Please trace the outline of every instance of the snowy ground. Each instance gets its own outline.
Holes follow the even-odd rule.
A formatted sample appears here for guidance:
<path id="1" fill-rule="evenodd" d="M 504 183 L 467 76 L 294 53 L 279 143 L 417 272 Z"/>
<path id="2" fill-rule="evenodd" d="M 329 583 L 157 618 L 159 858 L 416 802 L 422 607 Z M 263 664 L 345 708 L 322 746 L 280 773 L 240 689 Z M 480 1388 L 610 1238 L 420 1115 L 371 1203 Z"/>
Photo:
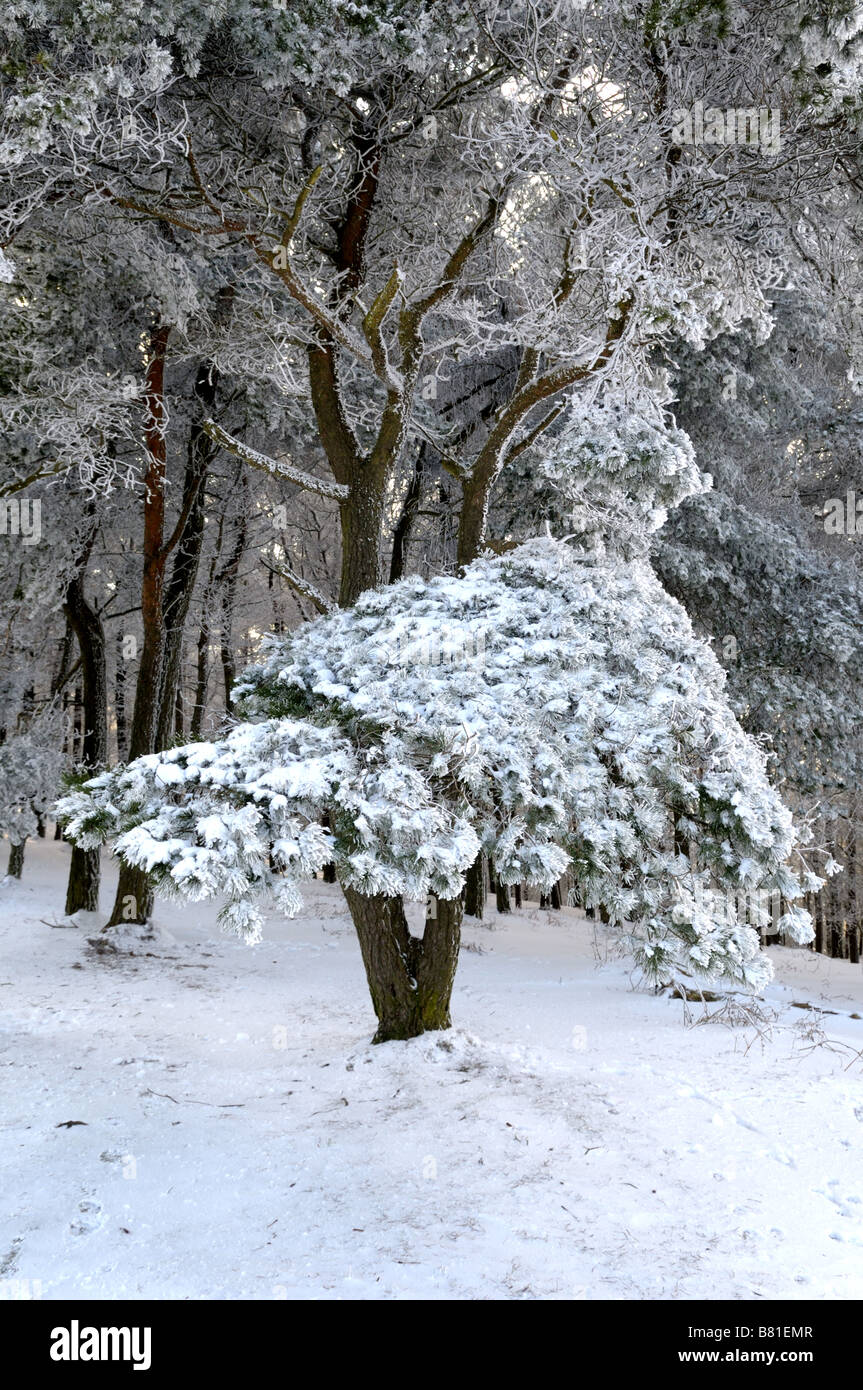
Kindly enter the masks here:
<path id="1" fill-rule="evenodd" d="M 769 1021 L 759 1027 L 702 1021 L 704 1008 L 660 996 L 635 990 L 623 964 L 599 962 L 591 924 L 572 911 L 553 915 L 532 907 L 489 925 L 468 924 L 454 1000 L 455 1031 L 406 1043 L 369 1047 L 373 1021 L 356 940 L 337 888 L 314 885 L 307 914 L 293 923 L 273 918 L 263 944 L 251 949 L 217 931 L 209 908 L 157 904 L 158 941 L 125 958 L 98 956 L 86 945 L 90 927 L 59 929 L 67 846 L 31 842 L 23 882 L 0 889 L 0 1296 L 208 1298 L 850 1299 L 863 1297 L 863 1064 L 863 970 L 801 951 L 776 950 L 777 980 L 764 1002 Z M 115 872 L 107 861 L 103 904 L 109 903 Z"/>

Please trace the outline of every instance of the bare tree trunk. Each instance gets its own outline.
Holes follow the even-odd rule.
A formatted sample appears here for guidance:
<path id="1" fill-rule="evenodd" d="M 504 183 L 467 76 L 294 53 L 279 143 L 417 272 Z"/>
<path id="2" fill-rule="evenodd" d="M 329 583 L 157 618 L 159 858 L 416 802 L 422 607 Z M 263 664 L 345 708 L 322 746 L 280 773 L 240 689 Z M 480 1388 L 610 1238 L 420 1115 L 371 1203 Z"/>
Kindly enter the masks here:
<path id="1" fill-rule="evenodd" d="M 200 741 L 204 716 L 206 711 L 209 676 L 210 613 L 214 595 L 215 574 L 218 557 L 218 553 L 210 560 L 209 575 L 202 599 L 200 624 L 196 647 L 196 676 L 195 695 L 190 728 L 190 737 L 192 741 Z"/>
<path id="2" fill-rule="evenodd" d="M 856 899 L 856 867 L 853 823 L 849 820 L 845 821 L 843 840 L 843 853 L 844 873 L 842 913 L 843 939 L 843 956 L 847 959 L 853 959 L 855 948 L 857 910 Z"/>
<path id="3" fill-rule="evenodd" d="M 141 604 L 143 636 L 130 738 L 129 759 L 133 760 L 154 750 L 156 742 L 160 683 L 164 641 L 163 608 L 164 581 L 168 550 L 164 543 L 167 417 L 164 396 L 165 363 L 170 326 L 162 324 L 151 333 L 147 377 L 146 420 L 147 467 L 144 479 L 144 523 L 142 600 Z M 152 914 L 153 892 L 147 875 L 137 868 L 122 863 L 114 906 L 105 930 L 128 921 L 146 923 Z"/>
<path id="4" fill-rule="evenodd" d="M 247 510 L 245 504 L 241 508 L 231 554 L 217 580 L 222 586 L 222 618 L 220 652 L 222 664 L 226 713 L 230 715 L 233 711 L 233 689 L 236 679 L 236 665 L 232 637 L 239 569 L 246 546 L 247 528 Z M 246 482 L 245 470 L 238 476 L 238 486 L 245 490 Z"/>
<path id="5" fill-rule="evenodd" d="M 463 496 L 459 519 L 457 556 L 459 564 L 466 565 L 473 561 L 482 551 L 485 545 L 489 503 L 492 481 L 478 474 L 474 477 L 466 478 L 463 483 Z"/>
<path id="6" fill-rule="evenodd" d="M 157 738 L 157 747 L 163 748 L 169 745 L 175 727 L 185 625 L 197 574 L 204 533 L 205 512 L 204 497 L 207 476 L 217 448 L 203 429 L 203 420 L 213 414 L 219 374 L 213 364 L 203 363 L 197 371 L 194 391 L 200 406 L 201 419 L 192 423 L 188 446 L 181 509 L 186 518 L 176 551 L 170 579 L 166 587 L 163 606 L 165 632 Z"/>
<path id="7" fill-rule="evenodd" d="M 10 843 L 7 872 L 11 878 L 21 879 L 25 854 L 26 841 L 15 843 Z"/>
<path id="8" fill-rule="evenodd" d="M 829 940 L 831 958 L 842 958 L 842 939 L 841 890 L 839 881 L 844 875 L 844 868 L 843 873 L 835 875 L 829 882 L 830 890 L 830 914 L 829 923 L 830 931 Z M 838 855 L 842 855 L 841 842 L 838 848 Z"/>
<path id="9" fill-rule="evenodd" d="M 351 488 L 351 496 L 340 504 L 342 551 L 339 603 L 340 607 L 350 607 L 362 593 L 381 584 L 381 544 L 384 508 L 384 480 L 366 467 L 358 467 L 356 479 Z"/>
<path id="10" fill-rule="evenodd" d="M 407 1039 L 451 1026 L 450 1002 L 458 960 L 462 914 L 461 898 L 431 900 L 422 938 L 413 937 L 409 931 L 401 897 L 363 896 L 351 888 L 343 888 L 357 933 L 378 1026 L 373 1042 Z"/>
<path id="11" fill-rule="evenodd" d="M 83 719 L 82 760 L 88 770 L 96 770 L 107 762 L 107 702 L 105 642 L 101 618 L 86 598 L 84 584 L 89 545 L 79 571 L 67 587 L 64 610 L 77 638 L 82 664 L 82 697 Z M 67 916 L 79 910 L 98 911 L 101 859 L 100 849 L 86 850 L 74 845 L 72 852 L 65 905 Z"/>
<path id="12" fill-rule="evenodd" d="M 380 584 L 382 576 L 381 551 L 386 488 L 404 441 L 405 418 L 396 401 L 389 402 L 372 453 L 365 455 L 347 419 L 339 380 L 337 347 L 328 330 L 320 329 L 308 350 L 309 386 L 319 437 L 337 482 L 349 488 L 349 496 L 340 503 L 342 557 L 338 603 L 348 608 L 361 593 Z M 342 215 L 334 226 L 336 261 L 340 274 L 338 296 L 343 303 L 357 292 L 364 278 L 366 241 L 378 187 L 381 151 L 377 143 L 377 132 L 358 121 L 352 130 L 348 153 L 354 163 L 354 182 Z M 411 373 L 405 360 L 401 370 L 406 380 Z"/>
<path id="13" fill-rule="evenodd" d="M 68 617 L 66 617 L 64 635 L 60 645 L 60 652 L 58 664 L 51 683 L 51 695 L 56 699 L 60 694 L 70 673 L 74 640 L 74 633 Z M 61 841 L 65 838 L 59 822 L 55 822 L 53 841 Z M 65 712 L 66 704 L 65 692 L 62 698 L 61 706 Z M 0 733 L 0 744 L 3 740 L 2 733 Z"/>
<path id="14" fill-rule="evenodd" d="M 81 762 L 83 755 L 83 702 L 82 687 L 77 683 L 74 688 L 73 697 L 72 744 L 72 759 L 75 764 Z"/>
<path id="15" fill-rule="evenodd" d="M 466 914 L 479 919 L 483 919 L 486 893 L 485 870 L 485 857 L 481 852 L 466 873 L 464 908 Z"/>
<path id="16" fill-rule="evenodd" d="M 116 727 L 117 753 L 119 762 L 126 762 L 128 753 L 128 733 L 126 713 L 126 669 L 123 648 L 124 640 L 122 632 L 118 628 L 115 641 L 115 659 L 114 704 Z"/>
<path id="17" fill-rule="evenodd" d="M 848 850 L 846 871 L 849 877 L 849 932 L 848 936 L 849 958 L 852 963 L 860 963 L 861 932 L 859 915 L 857 834 L 856 821 L 852 821 L 849 828 Z"/>

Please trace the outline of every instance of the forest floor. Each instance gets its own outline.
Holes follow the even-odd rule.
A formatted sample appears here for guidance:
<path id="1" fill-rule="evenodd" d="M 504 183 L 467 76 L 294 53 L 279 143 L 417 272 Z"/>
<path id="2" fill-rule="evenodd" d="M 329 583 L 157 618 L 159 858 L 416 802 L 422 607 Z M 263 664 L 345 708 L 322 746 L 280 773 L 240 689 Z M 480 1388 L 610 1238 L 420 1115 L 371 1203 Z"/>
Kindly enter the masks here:
<path id="1" fill-rule="evenodd" d="M 0 889 L 0 1297 L 226 1299 L 519 1299 L 853 1299 L 863 1292 L 863 969 L 801 950 L 773 949 L 777 975 L 754 1017 L 735 1019 L 730 1005 L 689 1004 L 636 987 L 624 962 L 604 959 L 591 923 L 575 910 L 552 914 L 537 907 L 467 925 L 454 998 L 454 1031 L 370 1047 L 374 1023 L 355 936 L 338 888 L 314 884 L 300 919 L 269 919 L 264 942 L 252 948 L 219 932 L 211 906 L 156 903 L 156 940 L 131 945 L 136 954 L 96 954 L 87 941 L 99 919 L 61 927 L 67 845 L 29 844 L 23 880 Z M 116 866 L 106 858 L 103 907 L 110 905 Z"/>

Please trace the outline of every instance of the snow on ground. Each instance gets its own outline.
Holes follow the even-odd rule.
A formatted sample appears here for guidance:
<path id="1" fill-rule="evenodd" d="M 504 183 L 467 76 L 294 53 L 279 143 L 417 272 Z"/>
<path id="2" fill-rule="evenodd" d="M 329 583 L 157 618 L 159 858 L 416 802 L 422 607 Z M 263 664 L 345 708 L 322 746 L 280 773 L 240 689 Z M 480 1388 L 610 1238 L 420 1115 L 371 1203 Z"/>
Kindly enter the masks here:
<path id="1" fill-rule="evenodd" d="M 466 928 L 450 1032 L 372 1048 L 373 1019 L 358 949 L 339 889 L 313 884 L 306 914 L 293 922 L 272 918 L 263 944 L 251 948 L 218 932 L 211 907 L 157 903 L 155 940 L 132 942 L 133 956 L 96 955 L 86 944 L 93 925 L 60 928 L 68 846 L 39 841 L 28 846 L 24 880 L 0 891 L 0 1296 L 58 1298 L 852 1299 L 863 1291 L 863 970 L 800 950 L 776 950 L 777 982 L 767 993 L 763 1023 L 703 1022 L 704 1010 L 634 988 L 624 963 L 600 961 L 591 924 L 576 912 L 547 913 L 536 908 Z M 110 903 L 116 867 L 107 859 L 102 905 Z"/>

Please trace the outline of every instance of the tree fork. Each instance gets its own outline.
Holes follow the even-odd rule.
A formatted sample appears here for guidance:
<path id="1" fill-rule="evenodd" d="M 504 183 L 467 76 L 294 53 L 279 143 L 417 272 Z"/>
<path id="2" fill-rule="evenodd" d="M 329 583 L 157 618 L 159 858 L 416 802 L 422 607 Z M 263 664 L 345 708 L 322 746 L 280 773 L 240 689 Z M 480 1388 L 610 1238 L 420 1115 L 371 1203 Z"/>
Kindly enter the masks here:
<path id="1" fill-rule="evenodd" d="M 342 886 L 357 933 L 378 1026 L 373 1042 L 403 1040 L 451 1027 L 450 1002 L 458 960 L 463 907 L 460 899 L 431 899 L 422 939 L 410 935 L 401 897 L 367 896 Z"/>

